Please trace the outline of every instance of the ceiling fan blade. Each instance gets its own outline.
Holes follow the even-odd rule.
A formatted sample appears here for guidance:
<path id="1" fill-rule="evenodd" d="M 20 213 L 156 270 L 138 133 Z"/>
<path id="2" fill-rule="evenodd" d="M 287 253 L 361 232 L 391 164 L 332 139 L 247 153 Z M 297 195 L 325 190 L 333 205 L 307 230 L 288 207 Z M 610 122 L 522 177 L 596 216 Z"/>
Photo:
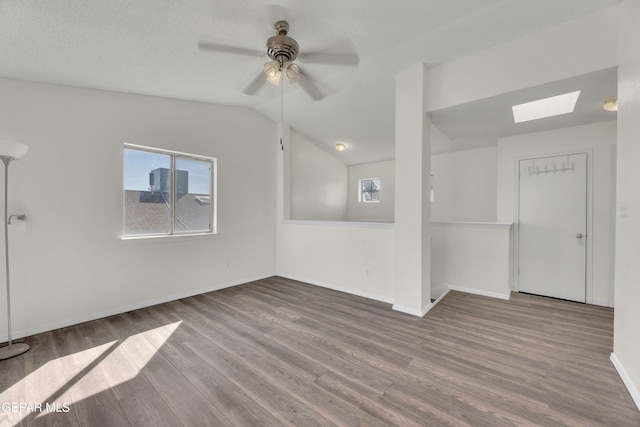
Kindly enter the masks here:
<path id="1" fill-rule="evenodd" d="M 205 51 L 210 51 L 226 53 L 234 54 L 238 54 L 250 56 L 260 56 L 264 53 L 256 50 L 237 47 L 227 45 L 223 45 L 215 43 L 202 40 L 198 42 L 198 49 Z"/>
<path id="2" fill-rule="evenodd" d="M 334 54 L 322 52 L 307 52 L 299 54 L 299 59 L 306 64 L 323 64 L 341 66 L 357 67 L 359 63 L 359 58 L 357 54 Z"/>
<path id="3" fill-rule="evenodd" d="M 255 95 L 260 88 L 265 84 L 267 83 L 267 81 L 265 77 L 265 74 L 261 71 L 242 92 L 248 95 Z"/>
<path id="4" fill-rule="evenodd" d="M 324 96 L 307 75 L 301 70 L 300 70 L 298 74 L 299 78 L 298 83 L 302 88 L 314 101 L 318 101 L 324 98 Z"/>

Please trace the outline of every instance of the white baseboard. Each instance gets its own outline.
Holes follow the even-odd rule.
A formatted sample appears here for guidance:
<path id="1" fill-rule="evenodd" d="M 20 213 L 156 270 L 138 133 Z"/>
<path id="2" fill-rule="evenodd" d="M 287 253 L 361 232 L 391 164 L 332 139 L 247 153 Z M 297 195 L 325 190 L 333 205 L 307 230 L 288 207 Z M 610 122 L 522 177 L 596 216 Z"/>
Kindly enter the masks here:
<path id="1" fill-rule="evenodd" d="M 419 317 L 424 317 L 426 314 L 428 312 L 433 308 L 434 304 L 429 302 L 429 303 L 425 305 L 422 309 L 423 310 L 418 310 L 411 308 L 400 306 L 394 303 L 392 309 L 396 311 L 402 312 L 406 314 L 408 314 Z"/>
<path id="2" fill-rule="evenodd" d="M 12 332 L 12 338 L 13 340 L 78 324 L 110 316 L 176 300 L 243 284 L 250 282 L 275 276 L 275 273 L 267 275 L 248 278 L 236 281 L 228 282 L 194 290 L 187 291 L 158 298 L 147 300 L 124 306 L 113 308 L 99 312 L 67 319 L 61 321 Z M 4 335 L 0 335 L 0 344 L 9 340 L 5 330 Z"/>
<path id="3" fill-rule="evenodd" d="M 432 303 L 428 303 L 420 310 L 413 308 L 405 307 L 394 303 L 392 298 L 381 297 L 381 296 L 338 286 L 327 283 L 287 274 L 277 274 L 281 277 L 306 283 L 317 286 L 382 302 L 394 305 L 392 307 L 393 310 L 420 317 L 424 317 L 430 310 L 444 298 L 450 290 L 453 290 L 495 298 L 509 300 L 510 294 L 501 294 L 469 288 L 442 283 L 437 286 L 445 286 L 445 291 Z"/>
<path id="4" fill-rule="evenodd" d="M 432 304 L 434 306 L 440 302 L 449 292 L 449 289 L 447 288 Z"/>
<path id="5" fill-rule="evenodd" d="M 639 410 L 640 410 L 640 392 L 634 384 L 621 363 L 615 354 L 611 353 L 610 359 L 624 383 L 632 398 Z"/>
<path id="6" fill-rule="evenodd" d="M 286 274 L 278 274 L 278 276 L 292 280 L 294 280 L 313 285 L 349 294 L 390 304 L 393 304 L 391 309 L 415 316 L 422 317 L 436 304 L 428 302 L 421 310 L 400 306 L 394 303 L 392 298 L 388 298 L 373 294 L 359 291 L 330 284 L 327 283 Z M 444 296 L 445 292 L 441 297 Z"/>
<path id="7" fill-rule="evenodd" d="M 446 296 L 449 291 L 450 290 L 446 288 L 446 284 L 441 284 L 438 286 L 443 286 L 445 289 L 438 298 L 433 301 L 425 305 L 421 311 L 396 305 L 395 303 L 393 306 L 393 310 L 402 312 L 416 316 L 423 317 L 434 307 Z"/>
<path id="8" fill-rule="evenodd" d="M 510 294 L 503 294 L 471 288 L 448 284 L 448 289 L 451 290 L 463 292 L 473 294 L 490 297 L 495 298 L 506 300 L 510 300 Z"/>
<path id="9" fill-rule="evenodd" d="M 317 286 L 341 292 L 353 295 L 386 303 L 393 304 L 393 299 L 384 297 L 374 294 L 363 292 L 326 283 L 314 280 L 310 280 L 308 279 L 286 274 L 278 274 L 278 276 L 292 280 L 298 281 Z"/>

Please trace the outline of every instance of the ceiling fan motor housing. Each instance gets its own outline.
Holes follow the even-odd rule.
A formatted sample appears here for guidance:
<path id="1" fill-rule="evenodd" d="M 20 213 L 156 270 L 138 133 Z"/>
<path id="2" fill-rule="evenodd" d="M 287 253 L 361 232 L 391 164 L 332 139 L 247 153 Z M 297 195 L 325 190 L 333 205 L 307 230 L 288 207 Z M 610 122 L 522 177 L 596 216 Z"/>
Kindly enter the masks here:
<path id="1" fill-rule="evenodd" d="M 285 21 L 277 21 L 274 26 L 274 27 L 278 35 L 273 36 L 268 39 L 266 44 L 268 56 L 273 60 L 278 61 L 281 65 L 285 62 L 290 62 L 295 60 L 299 51 L 299 45 L 295 40 L 287 35 L 289 28 L 289 24 Z"/>

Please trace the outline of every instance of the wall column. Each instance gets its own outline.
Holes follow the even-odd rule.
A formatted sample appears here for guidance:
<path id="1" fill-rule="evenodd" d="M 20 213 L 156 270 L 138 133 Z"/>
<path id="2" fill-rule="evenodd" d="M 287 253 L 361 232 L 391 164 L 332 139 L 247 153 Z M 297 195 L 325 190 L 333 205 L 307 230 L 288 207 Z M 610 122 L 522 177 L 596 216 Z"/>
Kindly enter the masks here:
<path id="1" fill-rule="evenodd" d="M 395 187 L 395 254 L 394 299 L 393 309 L 417 316 L 423 316 L 432 306 L 430 299 L 430 278 L 431 222 L 429 186 L 431 151 L 430 120 L 426 112 L 426 69 L 424 64 L 420 64 L 400 73 L 396 77 L 396 116 L 395 147 L 396 182 Z"/>
<path id="2" fill-rule="evenodd" d="M 277 136 L 278 140 L 274 147 L 277 153 L 276 164 L 276 236 L 275 243 L 276 261 L 275 272 L 281 271 L 280 265 L 283 255 L 283 250 L 282 234 L 283 222 L 290 219 L 291 208 L 290 197 L 291 192 L 290 179 L 290 126 L 280 120 L 277 125 Z"/>
<path id="3" fill-rule="evenodd" d="M 291 203 L 290 198 L 291 190 L 290 173 L 291 168 L 290 163 L 290 126 L 281 121 L 277 123 L 277 135 L 278 139 L 277 150 L 278 151 L 276 167 L 277 172 L 277 191 L 276 198 L 277 208 L 276 217 L 278 221 L 289 220 L 291 213 Z"/>
<path id="4" fill-rule="evenodd" d="M 639 336 L 640 314 L 638 307 L 640 303 L 640 267 L 637 256 L 640 252 L 640 196 L 638 192 L 640 152 L 640 125 L 638 118 L 640 111 L 640 49 L 640 2 L 633 0 L 624 0 L 622 4 L 620 41 L 620 60 L 618 70 L 618 91 L 619 109 L 617 117 L 617 203 L 615 249 L 615 293 L 614 342 L 611 360 L 618 371 L 634 401 L 640 410 L 640 343 Z"/>

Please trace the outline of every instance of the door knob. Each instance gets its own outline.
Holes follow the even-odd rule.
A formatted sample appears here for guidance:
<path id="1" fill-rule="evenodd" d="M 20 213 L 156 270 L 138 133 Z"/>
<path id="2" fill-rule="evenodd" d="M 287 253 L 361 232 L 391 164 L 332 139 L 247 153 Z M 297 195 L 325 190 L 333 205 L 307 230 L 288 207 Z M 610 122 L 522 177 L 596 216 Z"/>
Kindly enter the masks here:
<path id="1" fill-rule="evenodd" d="M 582 233 L 577 233 L 576 236 L 576 238 L 580 239 L 584 237 Z"/>

